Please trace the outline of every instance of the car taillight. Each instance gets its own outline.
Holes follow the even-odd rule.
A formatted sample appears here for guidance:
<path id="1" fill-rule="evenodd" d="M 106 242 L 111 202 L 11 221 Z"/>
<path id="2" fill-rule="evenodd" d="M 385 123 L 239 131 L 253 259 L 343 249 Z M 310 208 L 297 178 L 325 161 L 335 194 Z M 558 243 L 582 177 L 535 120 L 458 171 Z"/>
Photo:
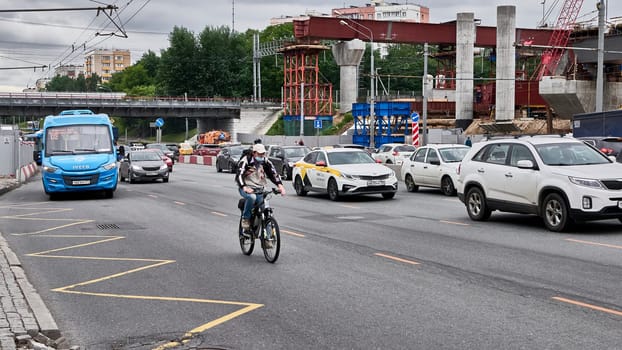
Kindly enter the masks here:
<path id="1" fill-rule="evenodd" d="M 603 147 L 599 150 L 602 152 L 607 155 L 610 155 L 614 153 L 614 150 L 610 148 L 604 147 Z"/>
<path id="2" fill-rule="evenodd" d="M 394 156 L 398 156 L 399 154 L 399 152 L 395 151 L 391 154 Z"/>

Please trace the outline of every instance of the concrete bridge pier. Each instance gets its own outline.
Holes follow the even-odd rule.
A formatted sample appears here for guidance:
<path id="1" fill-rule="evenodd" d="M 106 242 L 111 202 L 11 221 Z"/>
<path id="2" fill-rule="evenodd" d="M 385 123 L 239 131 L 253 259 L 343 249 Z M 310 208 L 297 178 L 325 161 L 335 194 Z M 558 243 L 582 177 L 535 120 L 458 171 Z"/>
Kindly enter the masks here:
<path id="1" fill-rule="evenodd" d="M 456 127 L 465 129 L 473 122 L 473 88 L 474 84 L 473 80 L 474 68 L 474 46 L 476 35 L 474 17 L 474 13 L 457 13 L 456 36 Z"/>
<path id="2" fill-rule="evenodd" d="M 497 44 L 497 54 L 496 75 L 497 79 L 496 86 L 496 95 L 495 116 L 496 122 L 504 122 L 513 121 L 515 114 L 515 48 L 514 44 L 516 40 L 516 10 L 515 6 L 497 6 L 497 34 L 496 38 Z"/>
<path id="3" fill-rule="evenodd" d="M 338 43 L 332 46 L 332 51 L 335 61 L 340 67 L 340 96 L 339 113 L 345 113 L 352 110 L 352 104 L 357 102 L 358 92 L 358 77 L 357 70 L 365 50 L 365 43 L 357 38 L 351 41 Z"/>

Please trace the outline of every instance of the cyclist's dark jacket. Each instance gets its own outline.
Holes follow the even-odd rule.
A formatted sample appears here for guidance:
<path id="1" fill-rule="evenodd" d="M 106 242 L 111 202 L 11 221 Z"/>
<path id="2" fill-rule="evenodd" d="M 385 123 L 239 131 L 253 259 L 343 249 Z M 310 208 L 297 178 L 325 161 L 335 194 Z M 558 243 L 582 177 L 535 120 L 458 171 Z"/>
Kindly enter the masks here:
<path id="1" fill-rule="evenodd" d="M 240 188 L 246 185 L 245 181 L 245 177 L 248 173 L 251 168 L 258 166 L 252 154 L 242 157 L 239 162 L 237 168 L 237 172 L 235 177 L 235 181 Z M 272 163 L 266 156 L 262 164 L 258 165 L 262 166 L 265 173 L 269 180 L 273 182 L 276 185 L 281 185 L 282 183 L 280 176 L 275 168 Z"/>

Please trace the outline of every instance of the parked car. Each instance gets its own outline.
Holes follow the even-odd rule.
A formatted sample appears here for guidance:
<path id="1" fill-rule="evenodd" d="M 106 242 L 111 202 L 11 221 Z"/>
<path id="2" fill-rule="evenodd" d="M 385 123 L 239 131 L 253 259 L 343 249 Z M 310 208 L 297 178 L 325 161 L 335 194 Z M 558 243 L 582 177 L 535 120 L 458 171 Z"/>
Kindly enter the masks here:
<path id="1" fill-rule="evenodd" d="M 119 167 L 119 177 L 120 181 L 124 181 L 126 179 L 131 183 L 148 180 L 153 181 L 160 179 L 164 182 L 169 182 L 169 174 L 168 167 L 156 152 L 140 150 L 138 151 L 129 151 L 121 161 Z"/>
<path id="2" fill-rule="evenodd" d="M 409 158 L 415 151 L 416 147 L 411 145 L 400 143 L 387 143 L 378 148 L 377 152 L 372 153 L 372 157 L 376 160 L 382 163 L 401 165 L 404 160 Z"/>
<path id="3" fill-rule="evenodd" d="M 577 138 L 593 146 L 598 149 L 602 152 L 607 155 L 616 157 L 622 150 L 622 137 L 580 137 Z"/>
<path id="4" fill-rule="evenodd" d="M 217 172 L 222 172 L 223 168 L 231 173 L 235 173 L 237 170 L 237 165 L 241 157 L 244 150 L 249 148 L 249 146 L 243 145 L 231 145 L 222 147 L 216 158 L 215 164 Z"/>
<path id="5" fill-rule="evenodd" d="M 190 143 L 181 143 L 179 149 L 180 156 L 181 155 L 192 155 L 194 150 Z"/>
<path id="6" fill-rule="evenodd" d="M 170 150 L 168 146 L 166 144 L 158 143 L 150 143 L 145 146 L 146 149 L 159 149 L 168 157 L 174 162 L 174 151 Z"/>
<path id="7" fill-rule="evenodd" d="M 194 155 L 205 156 L 217 156 L 221 149 L 221 145 L 217 144 L 198 144 L 196 148 L 193 153 Z"/>
<path id="8" fill-rule="evenodd" d="M 172 159 L 165 154 L 159 149 L 152 148 L 148 148 L 143 151 L 145 151 L 156 152 L 167 165 L 169 172 L 172 172 L 173 170 L 173 165 L 174 163 Z"/>
<path id="9" fill-rule="evenodd" d="M 394 171 L 383 165 L 379 164 L 364 150 L 348 148 L 333 148 L 310 151 L 302 160 L 295 163 L 292 176 L 294 181 L 294 187 L 298 196 L 304 196 L 310 191 L 314 191 L 327 193 L 330 199 L 336 201 L 342 196 L 369 194 L 381 194 L 386 200 L 394 197 L 398 188 L 398 181 Z"/>
<path id="10" fill-rule="evenodd" d="M 494 139 L 476 143 L 460 163 L 457 187 L 458 197 L 465 204 L 468 215 L 472 220 L 479 221 L 487 220 L 494 210 L 516 213 L 533 214 L 542 217 L 545 225 L 549 230 L 559 232 L 570 228 L 574 222 L 608 219 L 617 219 L 622 222 L 622 164 L 613 161 L 607 156 L 577 139 L 566 137 L 525 136 L 511 139 Z"/>
<path id="11" fill-rule="evenodd" d="M 292 178 L 292 171 L 294 164 L 305 156 L 311 149 L 305 146 L 291 146 L 271 145 L 268 149 L 268 157 L 275 167 L 283 180 L 288 180 Z"/>
<path id="12" fill-rule="evenodd" d="M 470 149 L 470 147 L 460 144 L 428 144 L 428 145 L 420 147 L 407 159 L 403 163 L 401 169 L 401 175 L 409 192 L 416 192 L 420 186 L 438 188 L 447 196 L 451 196 L 456 194 L 455 187 L 457 180 L 457 168 L 460 162 Z"/>

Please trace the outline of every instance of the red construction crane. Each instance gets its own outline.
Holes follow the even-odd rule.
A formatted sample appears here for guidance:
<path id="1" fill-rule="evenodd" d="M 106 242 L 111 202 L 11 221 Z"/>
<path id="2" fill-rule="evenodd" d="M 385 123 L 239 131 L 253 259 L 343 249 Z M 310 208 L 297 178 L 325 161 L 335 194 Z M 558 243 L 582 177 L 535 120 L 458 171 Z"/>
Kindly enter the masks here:
<path id="1" fill-rule="evenodd" d="M 566 47 L 571 33 L 572 27 L 575 23 L 584 0 L 565 0 L 556 23 L 553 33 L 549 39 L 548 48 L 543 52 L 538 69 L 533 73 L 537 74 L 534 80 L 539 80 L 545 75 L 554 75 L 557 68 L 565 51 L 564 47 Z"/>

